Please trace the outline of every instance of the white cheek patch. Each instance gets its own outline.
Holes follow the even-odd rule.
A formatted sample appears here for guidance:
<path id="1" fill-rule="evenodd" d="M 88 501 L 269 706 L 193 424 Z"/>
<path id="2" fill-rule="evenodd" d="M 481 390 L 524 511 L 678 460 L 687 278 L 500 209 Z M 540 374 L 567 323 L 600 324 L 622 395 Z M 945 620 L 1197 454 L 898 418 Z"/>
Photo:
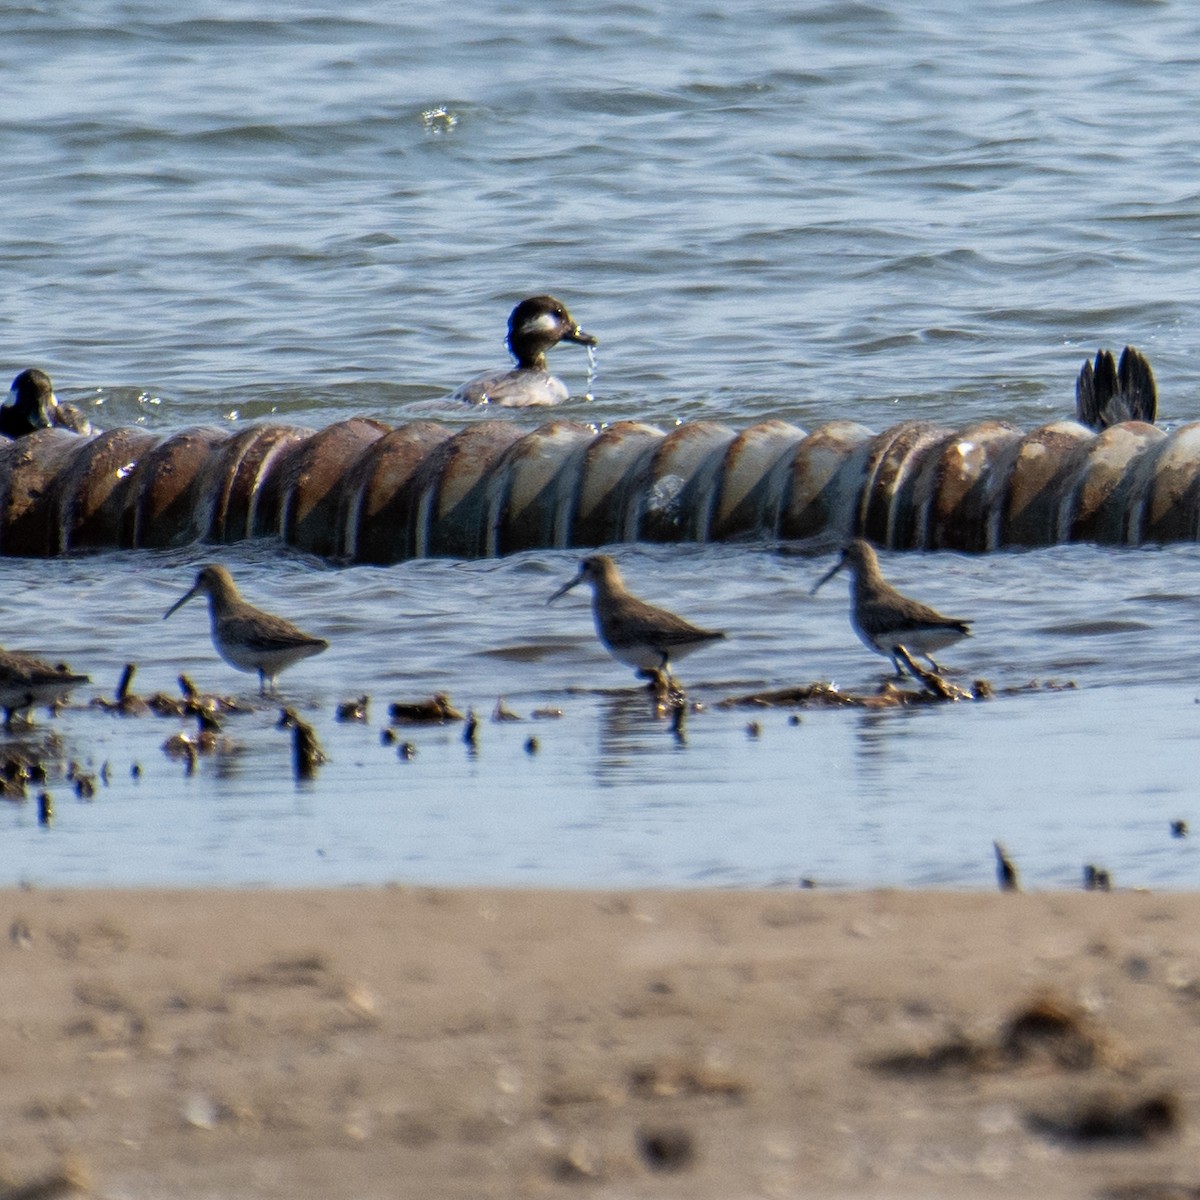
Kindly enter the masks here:
<path id="1" fill-rule="evenodd" d="M 16 404 L 17 396 L 16 389 L 11 387 L 3 406 L 7 407 L 11 407 Z"/>
<path id="2" fill-rule="evenodd" d="M 559 320 L 551 313 L 540 313 L 539 315 L 524 322 L 521 329 L 521 333 L 553 333 L 558 331 L 560 327 Z"/>

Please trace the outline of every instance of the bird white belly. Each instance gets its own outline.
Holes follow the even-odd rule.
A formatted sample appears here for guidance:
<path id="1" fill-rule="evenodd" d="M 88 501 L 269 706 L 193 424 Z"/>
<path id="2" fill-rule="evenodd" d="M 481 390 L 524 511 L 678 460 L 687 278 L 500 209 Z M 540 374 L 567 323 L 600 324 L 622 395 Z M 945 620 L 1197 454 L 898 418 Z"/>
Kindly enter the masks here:
<path id="1" fill-rule="evenodd" d="M 662 666 L 663 660 L 662 653 L 644 644 L 614 645 L 601 635 L 601 640 L 615 660 L 628 666 L 645 671 L 659 670 Z M 671 657 L 677 658 L 682 656 L 676 651 Z"/>
<path id="2" fill-rule="evenodd" d="M 236 669 L 248 673 L 263 672 L 269 677 L 278 673 L 290 665 L 317 652 L 320 647 L 303 645 L 275 650 L 248 647 L 237 643 L 222 641 L 217 646 L 218 651 L 225 662 Z"/>
<path id="3" fill-rule="evenodd" d="M 964 635 L 961 631 L 946 627 L 930 627 L 888 632 L 868 633 L 856 624 L 855 629 L 864 644 L 883 656 L 890 657 L 894 646 L 901 645 L 911 652 L 925 655 L 949 646 L 962 639 Z"/>

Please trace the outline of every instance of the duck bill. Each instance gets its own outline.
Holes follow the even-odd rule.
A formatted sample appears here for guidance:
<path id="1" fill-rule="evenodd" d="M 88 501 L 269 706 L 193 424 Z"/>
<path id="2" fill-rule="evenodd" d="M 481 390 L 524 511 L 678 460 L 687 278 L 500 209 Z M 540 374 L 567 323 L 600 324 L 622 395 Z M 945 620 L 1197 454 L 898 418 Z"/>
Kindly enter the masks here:
<path id="1" fill-rule="evenodd" d="M 835 576 L 842 568 L 845 564 L 845 558 L 841 557 L 814 585 L 811 590 L 810 595 L 815 595 L 819 588 Z"/>
<path id="2" fill-rule="evenodd" d="M 576 325 L 563 335 L 562 340 L 590 347 L 594 347 L 598 345 L 598 338 L 584 331 Z"/>
<path id="3" fill-rule="evenodd" d="M 195 586 L 185 594 L 172 605 L 164 614 L 162 619 L 165 620 L 191 599 L 199 593 L 199 586 Z"/>
<path id="4" fill-rule="evenodd" d="M 563 595 L 583 581 L 583 573 L 581 572 L 571 580 L 555 591 L 549 598 L 546 603 L 548 605 L 552 604 Z"/>

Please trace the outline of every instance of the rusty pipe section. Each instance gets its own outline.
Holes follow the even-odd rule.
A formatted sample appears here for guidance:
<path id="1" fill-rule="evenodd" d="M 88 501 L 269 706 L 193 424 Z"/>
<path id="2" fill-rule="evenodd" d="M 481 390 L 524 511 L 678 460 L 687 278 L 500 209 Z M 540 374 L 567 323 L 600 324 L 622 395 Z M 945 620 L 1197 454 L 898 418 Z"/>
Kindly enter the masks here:
<path id="1" fill-rule="evenodd" d="M 1071 420 L 1024 432 L 999 421 L 981 421 L 956 431 L 925 422 L 905 422 L 877 434 L 851 421 L 833 421 L 809 433 L 779 420 L 764 421 L 741 430 L 702 420 L 668 430 L 630 420 L 601 428 L 555 419 L 529 432 L 506 420 L 483 421 L 461 429 L 422 420 L 394 428 L 358 417 L 315 431 L 271 423 L 233 431 L 204 427 L 163 436 L 133 427 L 85 437 L 54 428 L 0 445 L 0 554 L 37 557 L 116 548 L 156 548 L 268 536 L 332 561 L 387 564 L 418 556 L 493 557 L 521 550 L 642 540 L 655 542 L 866 537 L 889 548 L 975 551 L 1082 540 L 1111 544 L 1196 540 L 1200 526 L 1200 422 L 1167 431 L 1133 420 L 1096 433 Z"/>

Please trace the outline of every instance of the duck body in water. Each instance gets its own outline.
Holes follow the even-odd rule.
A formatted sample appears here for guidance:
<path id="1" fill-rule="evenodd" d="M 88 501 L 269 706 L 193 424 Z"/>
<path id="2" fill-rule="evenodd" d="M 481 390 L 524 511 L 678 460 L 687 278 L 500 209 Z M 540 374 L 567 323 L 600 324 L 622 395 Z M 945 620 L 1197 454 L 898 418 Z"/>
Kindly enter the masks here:
<path id="1" fill-rule="evenodd" d="M 58 426 L 83 435 L 91 432 L 90 424 L 76 406 L 60 404 L 54 392 L 52 382 L 48 374 L 35 367 L 20 372 L 13 381 L 7 400 L 0 408 L 0 434 L 14 440 L 39 430 Z"/>
<path id="2" fill-rule="evenodd" d="M 571 342 L 591 348 L 598 344 L 598 339 L 582 330 L 562 302 L 549 295 L 539 295 L 522 300 L 512 311 L 508 323 L 507 345 L 516 362 L 515 367 L 482 373 L 463 384 L 450 395 L 449 400 L 476 405 L 486 404 L 503 407 L 537 407 L 556 405 L 569 398 L 569 392 L 565 384 L 548 371 L 545 354 L 560 342 Z"/>

